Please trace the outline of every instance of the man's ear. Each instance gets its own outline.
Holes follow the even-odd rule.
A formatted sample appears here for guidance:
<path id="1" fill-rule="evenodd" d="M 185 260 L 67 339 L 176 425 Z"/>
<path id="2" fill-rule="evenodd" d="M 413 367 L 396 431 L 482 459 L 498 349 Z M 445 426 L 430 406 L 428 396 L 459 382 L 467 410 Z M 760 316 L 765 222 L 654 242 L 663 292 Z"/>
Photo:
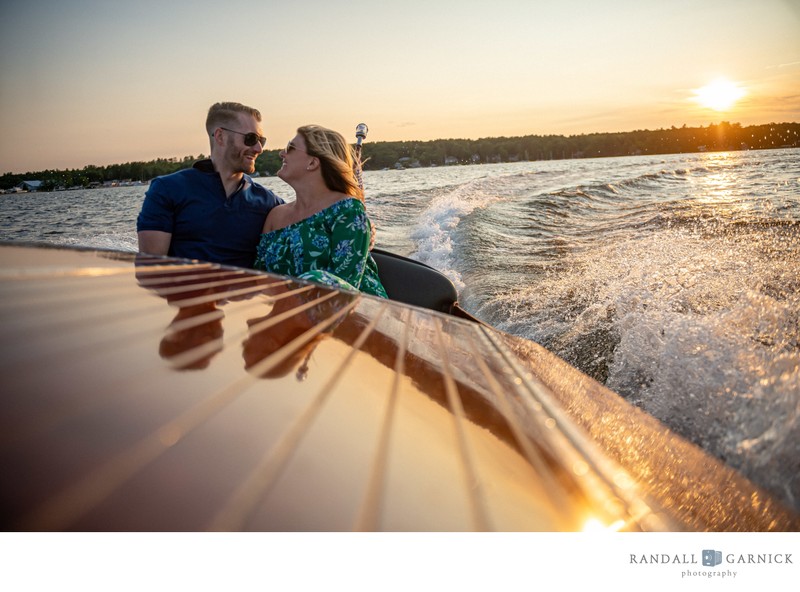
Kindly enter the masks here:
<path id="1" fill-rule="evenodd" d="M 224 146 L 224 139 L 223 132 L 225 131 L 218 127 L 214 131 L 212 138 L 214 143 L 219 146 Z"/>

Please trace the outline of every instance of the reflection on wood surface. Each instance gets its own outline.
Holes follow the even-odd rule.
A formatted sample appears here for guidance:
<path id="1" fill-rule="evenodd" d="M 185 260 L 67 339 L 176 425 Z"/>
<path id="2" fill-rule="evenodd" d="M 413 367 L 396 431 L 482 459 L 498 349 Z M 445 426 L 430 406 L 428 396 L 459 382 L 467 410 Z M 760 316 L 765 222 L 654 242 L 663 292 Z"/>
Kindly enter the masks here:
<path id="1" fill-rule="evenodd" d="M 626 530 L 797 530 L 797 518 L 737 474 L 628 408 L 613 394 L 540 348 L 479 324 L 383 300 L 255 272 L 184 261 L 119 254 L 3 246 L 0 250 L 0 309 L 4 330 L 0 360 L 4 382 L 0 434 L 0 458 L 3 464 L 0 519 L 5 530 L 155 531 L 236 530 L 552 531 L 579 530 L 590 521 Z"/>

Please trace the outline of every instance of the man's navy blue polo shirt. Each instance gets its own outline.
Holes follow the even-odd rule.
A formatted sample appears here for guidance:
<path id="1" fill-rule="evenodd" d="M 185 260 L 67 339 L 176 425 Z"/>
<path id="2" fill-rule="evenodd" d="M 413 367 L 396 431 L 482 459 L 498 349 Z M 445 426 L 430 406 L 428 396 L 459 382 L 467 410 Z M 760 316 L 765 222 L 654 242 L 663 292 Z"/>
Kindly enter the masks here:
<path id="1" fill-rule="evenodd" d="M 150 184 L 137 220 L 137 231 L 155 230 L 173 234 L 168 255 L 251 268 L 256 257 L 256 249 L 266 216 L 272 208 L 284 202 L 271 191 L 256 183 L 247 175 L 243 176 L 242 185 L 228 198 L 221 179 L 209 159 L 196 162 L 193 167 L 154 179 Z"/>

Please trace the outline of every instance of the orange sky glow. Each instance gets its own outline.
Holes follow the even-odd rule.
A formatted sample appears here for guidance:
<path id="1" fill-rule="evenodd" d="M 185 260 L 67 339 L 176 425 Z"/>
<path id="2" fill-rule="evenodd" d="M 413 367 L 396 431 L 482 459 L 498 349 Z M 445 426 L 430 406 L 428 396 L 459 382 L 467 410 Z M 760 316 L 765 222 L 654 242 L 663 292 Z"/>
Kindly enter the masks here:
<path id="1" fill-rule="evenodd" d="M 196 155 L 209 151 L 202 123 L 209 105 L 220 100 L 237 100 L 261 109 L 269 148 L 282 147 L 300 124 L 318 123 L 347 133 L 363 120 L 370 127 L 369 141 L 411 140 L 608 132 L 704 125 L 728 120 L 746 125 L 800 120 L 800 4 L 795 0 L 674 0 L 616 0 L 600 3 L 587 0 L 407 1 L 399 5 L 370 1 L 282 3 L 247 0 L 231 5 L 200 0 L 192 2 L 70 0 L 33 3 L 13 0 L 0 7 L 0 174 Z"/>

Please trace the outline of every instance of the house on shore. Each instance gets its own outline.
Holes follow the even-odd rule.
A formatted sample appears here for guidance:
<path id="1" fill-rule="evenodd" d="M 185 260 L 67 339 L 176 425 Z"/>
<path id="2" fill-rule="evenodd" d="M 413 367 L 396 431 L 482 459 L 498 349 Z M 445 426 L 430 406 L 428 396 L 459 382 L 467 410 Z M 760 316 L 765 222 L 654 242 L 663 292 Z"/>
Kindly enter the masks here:
<path id="1" fill-rule="evenodd" d="M 36 192 L 41 190 L 43 182 L 38 180 L 33 180 L 29 181 L 22 181 L 16 186 L 22 191 Z"/>

